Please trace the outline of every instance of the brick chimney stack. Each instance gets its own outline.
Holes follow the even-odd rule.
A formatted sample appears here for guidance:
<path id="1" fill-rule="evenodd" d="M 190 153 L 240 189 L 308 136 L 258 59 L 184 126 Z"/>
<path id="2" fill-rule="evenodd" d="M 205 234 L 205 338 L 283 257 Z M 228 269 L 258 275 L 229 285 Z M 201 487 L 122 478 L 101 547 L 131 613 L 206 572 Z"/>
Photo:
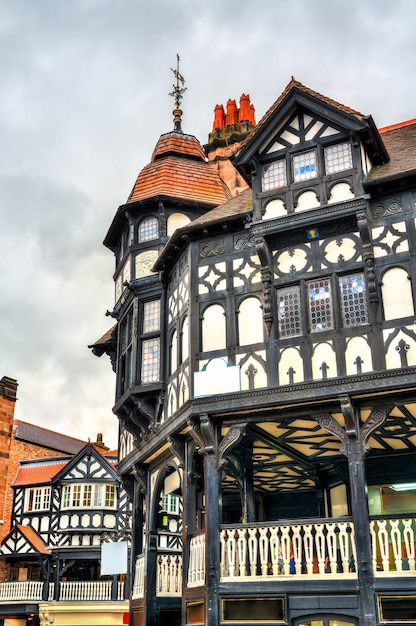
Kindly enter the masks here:
<path id="1" fill-rule="evenodd" d="M 236 104 L 236 100 L 228 99 L 225 110 L 223 104 L 216 104 L 214 111 L 213 131 L 209 134 L 208 143 L 204 146 L 208 161 L 216 163 L 219 175 L 227 185 L 234 196 L 247 188 L 247 184 L 233 166 L 230 159 L 238 149 L 244 139 L 248 136 L 255 126 L 255 110 L 248 94 L 241 94 L 239 109 Z"/>

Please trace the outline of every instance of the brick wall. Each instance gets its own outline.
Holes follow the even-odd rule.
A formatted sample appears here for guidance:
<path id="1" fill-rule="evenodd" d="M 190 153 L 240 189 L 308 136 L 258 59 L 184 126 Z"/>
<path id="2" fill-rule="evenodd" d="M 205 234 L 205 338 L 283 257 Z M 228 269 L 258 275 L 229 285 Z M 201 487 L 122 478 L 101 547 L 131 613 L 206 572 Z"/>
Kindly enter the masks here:
<path id="1" fill-rule="evenodd" d="M 4 376 L 0 381 L 0 521 L 5 522 L 7 493 L 7 481 L 11 443 L 13 423 L 17 389 L 17 381 L 8 377 Z M 0 540 L 4 535 L 4 527 L 6 523 L 0 524 Z"/>

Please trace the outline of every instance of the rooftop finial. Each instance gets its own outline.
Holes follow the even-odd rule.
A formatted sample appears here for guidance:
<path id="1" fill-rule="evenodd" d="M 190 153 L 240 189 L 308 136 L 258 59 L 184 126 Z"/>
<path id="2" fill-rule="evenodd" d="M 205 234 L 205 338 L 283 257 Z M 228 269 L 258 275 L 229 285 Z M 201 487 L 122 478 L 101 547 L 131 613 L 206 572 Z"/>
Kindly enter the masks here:
<path id="1" fill-rule="evenodd" d="M 173 91 L 168 95 L 174 97 L 175 103 L 175 109 L 173 110 L 174 120 L 174 130 L 182 133 L 181 125 L 182 117 L 182 110 L 180 109 L 180 105 L 183 95 L 186 90 L 186 87 L 184 87 L 185 80 L 183 76 L 179 73 L 179 64 L 180 58 L 178 53 L 177 56 L 177 69 L 171 69 L 176 79 L 176 84 L 177 85 L 173 84 Z"/>

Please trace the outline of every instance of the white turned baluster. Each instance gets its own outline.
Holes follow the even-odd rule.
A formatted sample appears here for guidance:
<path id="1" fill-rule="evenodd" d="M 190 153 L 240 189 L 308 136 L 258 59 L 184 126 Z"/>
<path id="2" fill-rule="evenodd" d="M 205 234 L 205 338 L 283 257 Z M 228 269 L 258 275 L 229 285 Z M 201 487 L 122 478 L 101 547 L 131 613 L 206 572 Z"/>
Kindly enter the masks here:
<path id="1" fill-rule="evenodd" d="M 350 555 L 350 547 L 349 534 L 346 530 L 349 528 L 349 524 L 345 522 L 339 522 L 338 525 L 339 532 L 338 535 L 338 544 L 341 556 L 342 567 L 343 573 L 348 573 L 349 569 Z"/>
<path id="2" fill-rule="evenodd" d="M 221 577 L 227 576 L 228 572 L 227 561 L 227 554 L 226 547 L 227 539 L 226 541 L 227 533 L 226 529 L 220 532 L 220 561 Z"/>
<path id="3" fill-rule="evenodd" d="M 331 574 L 336 573 L 337 569 L 337 539 L 335 531 L 336 527 L 337 526 L 333 523 L 326 524 L 327 531 L 327 544 L 328 554 L 330 562 L 330 566 Z"/>
<path id="4" fill-rule="evenodd" d="M 246 576 L 247 558 L 247 550 L 246 535 L 246 531 L 243 527 L 243 529 L 238 529 L 237 532 L 238 536 L 237 543 L 238 562 L 239 574 L 241 576 Z"/>
<path id="5" fill-rule="evenodd" d="M 248 540 L 248 544 L 250 567 L 250 575 L 255 577 L 257 570 L 257 562 L 258 544 L 256 535 L 257 533 L 257 528 L 252 528 L 247 530 L 249 535 Z"/>
<path id="6" fill-rule="evenodd" d="M 294 562 L 295 572 L 297 574 L 302 574 L 302 540 L 300 532 L 301 530 L 301 526 L 295 525 L 293 528 L 292 545 Z"/>
<path id="7" fill-rule="evenodd" d="M 409 519 L 403 520 L 404 528 L 403 532 L 405 545 L 406 553 L 408 560 L 409 570 L 415 572 L 415 547 L 414 549 L 415 541 L 414 532 L 412 526 L 412 522 L 415 520 Z"/>
<path id="8" fill-rule="evenodd" d="M 402 571 L 403 567 L 402 556 L 402 546 L 401 533 L 399 527 L 400 520 L 390 520 L 391 530 L 391 540 L 394 559 L 396 571 Z"/>
<path id="9" fill-rule="evenodd" d="M 284 574 L 290 574 L 291 542 L 289 533 L 290 527 L 284 526 L 280 529 L 282 530 L 281 542 L 282 548 L 283 562 Z"/>
<path id="10" fill-rule="evenodd" d="M 268 572 L 269 541 L 267 535 L 268 529 L 267 527 L 259 528 L 259 548 L 261 568 L 261 575 L 266 576 Z"/>
<path id="11" fill-rule="evenodd" d="M 376 522 L 371 520 L 370 525 L 370 530 L 372 541 L 372 555 L 373 571 L 376 572 L 377 570 L 377 539 Z M 353 542 L 353 545 L 355 545 L 355 542 Z"/>
<path id="12" fill-rule="evenodd" d="M 227 548 L 228 562 L 229 576 L 234 576 L 235 569 L 236 547 L 235 533 L 230 533 L 229 535 Z"/>
<path id="13" fill-rule="evenodd" d="M 386 524 L 387 524 L 386 520 L 378 520 L 378 530 L 379 528 L 378 536 L 380 552 L 381 554 L 383 571 L 388 572 L 390 568 L 389 567 L 389 540 L 388 533 L 386 529 Z"/>
<path id="14" fill-rule="evenodd" d="M 275 576 L 281 573 L 283 565 L 283 559 L 280 544 L 280 540 L 278 532 L 278 527 L 270 527 L 270 546 L 272 566 L 272 571 L 274 576 Z"/>
<path id="15" fill-rule="evenodd" d="M 313 525 L 306 525 L 304 528 L 304 544 L 306 563 L 306 570 L 307 574 L 313 574 L 313 559 L 314 547 L 313 532 L 312 534 L 313 529 Z"/>
<path id="16" fill-rule="evenodd" d="M 315 539 L 318 562 L 319 573 L 324 575 L 325 571 L 325 560 L 326 556 L 325 551 L 325 545 L 324 524 L 315 524 L 316 532 Z"/>

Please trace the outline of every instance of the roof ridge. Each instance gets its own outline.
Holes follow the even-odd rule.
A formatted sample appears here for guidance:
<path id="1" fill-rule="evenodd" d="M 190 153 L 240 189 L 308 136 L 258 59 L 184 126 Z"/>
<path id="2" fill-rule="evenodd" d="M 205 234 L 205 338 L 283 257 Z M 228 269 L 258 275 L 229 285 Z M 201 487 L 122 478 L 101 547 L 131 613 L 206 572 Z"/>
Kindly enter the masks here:
<path id="1" fill-rule="evenodd" d="M 390 125 L 379 128 L 378 131 L 379 133 L 383 133 L 398 129 L 404 127 L 416 124 L 416 118 L 412 118 L 412 119 L 407 120 Z"/>
<path id="2" fill-rule="evenodd" d="M 14 419 L 13 424 L 17 426 L 19 422 L 20 423 L 24 424 L 31 427 L 51 433 L 55 434 L 56 435 L 74 440 L 83 443 L 88 443 L 85 440 L 73 437 L 74 436 L 69 435 L 40 426 L 27 421 L 18 419 Z"/>

